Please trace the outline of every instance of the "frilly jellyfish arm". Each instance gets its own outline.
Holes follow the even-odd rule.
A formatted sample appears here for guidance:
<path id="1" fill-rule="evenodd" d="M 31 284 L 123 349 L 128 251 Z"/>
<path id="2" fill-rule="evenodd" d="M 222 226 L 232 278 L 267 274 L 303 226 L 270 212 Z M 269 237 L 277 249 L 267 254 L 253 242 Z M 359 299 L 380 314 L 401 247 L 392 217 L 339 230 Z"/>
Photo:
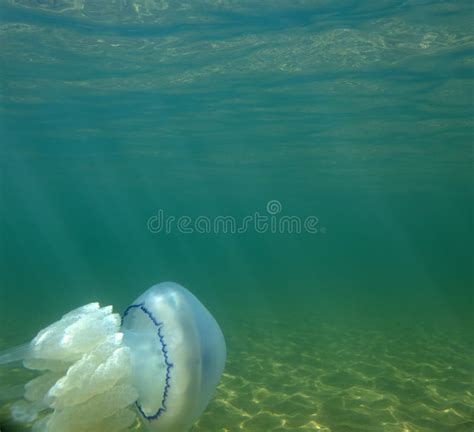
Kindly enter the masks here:
<path id="1" fill-rule="evenodd" d="M 226 352 L 224 338 L 218 324 L 204 306 L 186 289 L 174 283 L 162 283 L 149 289 L 127 308 L 122 317 L 112 312 L 112 307 L 100 307 L 98 303 L 92 303 L 72 311 L 39 333 L 29 344 L 0 354 L 0 364 L 23 360 L 24 366 L 41 372 L 39 376 L 26 384 L 23 399 L 13 404 L 11 412 L 15 421 L 33 423 L 34 432 L 117 432 L 129 430 L 140 422 L 144 430 L 166 432 L 186 432 L 203 412 L 212 397 L 224 367 Z"/>
<path id="2" fill-rule="evenodd" d="M 63 316 L 61 320 L 40 331 L 36 337 L 30 342 L 23 363 L 25 367 L 42 372 L 38 377 L 28 382 L 25 386 L 23 399 L 12 405 L 11 413 L 14 420 L 19 422 L 32 423 L 34 432 L 126 431 L 136 420 L 136 415 L 133 405 L 138 396 L 137 392 L 131 380 L 131 365 L 129 348 L 123 345 L 123 335 L 120 331 L 120 315 L 112 313 L 112 307 L 100 308 L 99 304 L 93 303 L 77 309 Z"/>

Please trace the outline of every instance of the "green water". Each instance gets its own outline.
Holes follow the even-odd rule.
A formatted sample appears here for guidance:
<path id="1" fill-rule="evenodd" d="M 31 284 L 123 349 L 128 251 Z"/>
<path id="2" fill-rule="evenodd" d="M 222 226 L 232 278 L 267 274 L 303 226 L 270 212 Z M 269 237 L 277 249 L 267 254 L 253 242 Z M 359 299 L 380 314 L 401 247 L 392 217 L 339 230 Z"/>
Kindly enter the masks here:
<path id="1" fill-rule="evenodd" d="M 473 10 L 470 2 L 408 1 L 187 1 L 0 0 L 0 349 L 23 343 L 64 313 L 91 300 L 113 305 L 119 312 L 154 282 L 173 280 L 189 288 L 210 309 L 223 328 L 228 347 L 228 364 L 216 397 L 196 426 L 196 431 L 454 432 L 474 430 L 473 257 Z M 150 230 L 150 222 L 161 211 L 167 216 L 197 218 L 231 217 L 237 224 L 256 213 L 271 218 L 264 231 L 251 224 L 245 232 L 180 232 L 175 225 L 169 232 Z M 279 230 L 281 217 L 317 218 L 316 232 Z M 19 372 L 0 375 L 10 384 L 22 381 Z M 279 213 L 268 213 L 267 203 L 278 200 Z M 0 413 L 8 418 L 8 403 L 3 403 Z"/>

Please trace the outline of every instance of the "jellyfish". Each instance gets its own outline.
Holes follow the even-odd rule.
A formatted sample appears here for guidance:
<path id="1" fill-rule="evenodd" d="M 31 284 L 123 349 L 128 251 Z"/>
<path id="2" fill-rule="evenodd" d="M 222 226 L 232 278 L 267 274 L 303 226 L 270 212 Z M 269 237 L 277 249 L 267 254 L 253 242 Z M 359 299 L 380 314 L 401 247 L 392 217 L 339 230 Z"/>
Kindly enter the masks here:
<path id="1" fill-rule="evenodd" d="M 60 320 L 41 330 L 31 342 L 0 354 L 0 365 L 21 361 L 26 368 L 37 372 L 37 376 L 25 384 L 23 397 L 11 405 L 11 416 L 17 422 L 30 424 L 33 432 L 120 432 L 135 428 L 148 431 L 173 432 L 187 432 L 204 411 L 213 396 L 223 371 L 226 358 L 226 345 L 221 329 L 211 314 L 199 300 L 185 288 L 175 283 L 165 282 L 153 286 L 136 299 L 120 316 L 110 306 L 102 307 L 97 303 L 87 304 L 64 315 Z"/>

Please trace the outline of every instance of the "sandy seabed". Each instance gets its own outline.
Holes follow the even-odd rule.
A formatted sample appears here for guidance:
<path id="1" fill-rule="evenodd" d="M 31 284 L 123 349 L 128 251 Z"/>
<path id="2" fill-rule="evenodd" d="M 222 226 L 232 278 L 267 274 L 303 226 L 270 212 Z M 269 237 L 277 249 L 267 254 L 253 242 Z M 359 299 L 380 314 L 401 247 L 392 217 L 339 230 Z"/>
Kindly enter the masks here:
<path id="1" fill-rule="evenodd" d="M 469 333 L 444 329 L 411 328 L 362 329 L 344 325 L 339 326 L 305 322 L 298 326 L 287 327 L 288 320 L 243 325 L 235 334 L 227 335 L 229 350 L 228 364 L 216 397 L 195 428 L 196 432 L 272 431 L 377 432 L 474 432 L 474 352 Z"/>
<path id="2" fill-rule="evenodd" d="M 298 326 L 288 319 L 252 322 L 247 320 L 231 332 L 225 330 L 228 348 L 228 363 L 216 395 L 192 432 L 263 432 L 280 431 L 367 432 L 474 432 L 474 349 L 469 332 L 457 329 L 416 327 L 383 329 L 367 326 L 334 325 L 304 320 Z M 16 368 L 1 376 L 2 385 L 16 383 L 25 377 L 25 370 Z M 9 407 L 4 404 L 0 409 L 0 418 L 7 419 Z"/>

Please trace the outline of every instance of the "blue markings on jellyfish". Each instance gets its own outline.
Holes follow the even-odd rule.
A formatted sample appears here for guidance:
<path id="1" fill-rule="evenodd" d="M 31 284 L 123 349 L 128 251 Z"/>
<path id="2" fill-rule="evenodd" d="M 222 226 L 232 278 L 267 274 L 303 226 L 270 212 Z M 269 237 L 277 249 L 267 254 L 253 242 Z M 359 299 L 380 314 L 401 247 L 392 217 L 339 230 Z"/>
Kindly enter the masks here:
<path id="1" fill-rule="evenodd" d="M 148 317 L 155 327 L 155 335 L 156 337 L 154 343 L 156 343 L 161 352 L 163 357 L 161 363 L 158 359 L 157 364 L 164 363 L 165 382 L 162 394 L 161 405 L 155 413 L 147 414 L 138 399 L 135 403 L 138 410 L 142 416 L 148 420 L 155 420 L 166 410 L 166 406 L 170 384 L 170 371 L 173 365 L 169 360 L 168 347 L 164 339 L 163 332 L 163 322 L 158 322 L 151 312 L 142 304 L 131 304 L 125 311 L 122 317 L 122 328 L 125 320 L 129 320 L 135 309 L 139 312 L 143 313 Z M 151 338 L 151 343 L 153 343 L 153 338 Z M 151 359 L 157 361 L 152 356 Z"/>
<path id="2" fill-rule="evenodd" d="M 22 360 L 25 367 L 42 372 L 39 376 L 26 384 L 23 398 L 12 405 L 12 417 L 19 422 L 33 423 L 34 430 L 40 432 L 125 431 L 140 422 L 144 430 L 166 432 L 187 432 L 206 408 L 214 393 L 224 368 L 226 353 L 224 337 L 215 319 L 193 294 L 178 284 L 167 282 L 153 286 L 132 303 L 124 312 L 121 318 L 113 312 L 111 306 L 101 308 L 97 303 L 86 305 L 65 315 L 57 322 L 42 330 L 29 344 L 0 354 L 0 365 Z"/>

